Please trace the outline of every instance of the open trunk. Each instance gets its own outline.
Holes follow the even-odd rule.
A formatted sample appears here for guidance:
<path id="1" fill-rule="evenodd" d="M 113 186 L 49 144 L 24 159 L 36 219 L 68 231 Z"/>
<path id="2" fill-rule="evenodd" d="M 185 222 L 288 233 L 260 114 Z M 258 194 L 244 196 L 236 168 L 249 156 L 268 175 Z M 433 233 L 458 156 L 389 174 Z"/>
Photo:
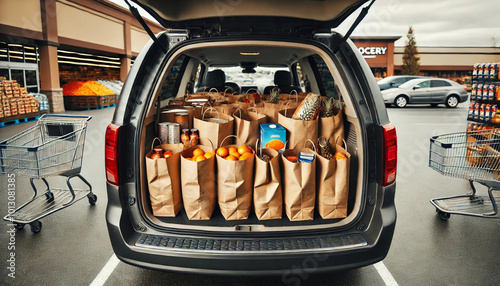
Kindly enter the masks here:
<path id="1" fill-rule="evenodd" d="M 346 86 L 336 65 L 328 54 L 321 46 L 310 41 L 303 42 L 277 41 L 273 40 L 229 41 L 220 40 L 201 44 L 189 44 L 176 50 L 166 64 L 158 84 L 154 89 L 154 97 L 147 109 L 141 134 L 140 157 L 140 206 L 143 213 L 154 226 L 160 229 L 169 229 L 205 231 L 216 233 L 224 232 L 259 231 L 273 232 L 341 228 L 353 222 L 362 210 L 362 195 L 364 177 L 363 170 L 363 156 L 362 137 L 360 123 Z M 324 219 L 319 215 L 316 207 L 313 220 L 299 221 L 290 221 L 283 209 L 282 219 L 258 220 L 253 208 L 248 219 L 228 221 L 223 217 L 217 204 L 210 220 L 189 220 L 182 206 L 176 217 L 155 217 L 152 211 L 146 176 L 145 157 L 151 149 L 153 139 L 158 136 L 158 123 L 162 121 L 161 114 L 171 100 L 182 98 L 186 92 L 190 93 L 202 87 L 205 79 L 203 73 L 215 69 L 226 70 L 226 81 L 237 81 L 240 76 L 238 83 L 241 89 L 257 87 L 261 93 L 266 83 L 261 79 L 251 82 L 256 77 L 271 77 L 272 84 L 272 70 L 287 70 L 297 74 L 294 79 L 304 92 L 312 92 L 323 96 L 330 96 L 339 99 L 345 104 L 344 121 L 346 150 L 350 153 L 350 175 L 348 195 L 348 209 L 346 218 Z M 248 73 L 242 72 L 249 63 L 257 69 L 257 73 Z"/>

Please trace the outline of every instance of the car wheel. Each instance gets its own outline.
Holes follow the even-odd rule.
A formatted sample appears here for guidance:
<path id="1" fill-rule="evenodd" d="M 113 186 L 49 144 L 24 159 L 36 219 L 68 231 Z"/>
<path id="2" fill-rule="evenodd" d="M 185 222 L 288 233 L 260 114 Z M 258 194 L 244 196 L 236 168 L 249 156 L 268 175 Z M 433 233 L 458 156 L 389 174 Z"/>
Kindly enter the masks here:
<path id="1" fill-rule="evenodd" d="M 408 101 L 407 97 L 402 95 L 401 95 L 397 97 L 396 97 L 395 101 L 395 105 L 399 108 L 403 108 L 407 105 Z"/>
<path id="2" fill-rule="evenodd" d="M 450 95 L 446 100 L 445 105 L 449 108 L 454 108 L 458 105 L 459 101 L 459 98 L 455 95 Z"/>

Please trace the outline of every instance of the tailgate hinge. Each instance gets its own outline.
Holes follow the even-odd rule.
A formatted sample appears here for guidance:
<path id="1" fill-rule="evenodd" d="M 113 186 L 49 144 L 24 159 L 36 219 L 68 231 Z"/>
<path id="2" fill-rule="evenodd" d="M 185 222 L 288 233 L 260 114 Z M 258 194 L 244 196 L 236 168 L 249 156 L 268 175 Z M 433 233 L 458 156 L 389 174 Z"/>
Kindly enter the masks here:
<path id="1" fill-rule="evenodd" d="M 347 40 L 354 30 L 358 25 L 364 18 L 373 4 L 374 4 L 375 0 L 372 0 L 368 5 L 364 7 L 350 28 L 341 40 L 334 46 L 333 51 L 335 54 L 339 49 L 341 44 Z"/>
<path id="2" fill-rule="evenodd" d="M 157 37 L 154 34 L 145 21 L 140 14 L 137 8 L 136 8 L 130 4 L 128 0 L 124 0 L 129 7 L 129 9 L 134 16 L 139 22 L 143 27 L 153 41 L 157 44 L 158 44 L 164 53 L 167 53 L 168 50 L 163 43 L 161 43 Z"/>

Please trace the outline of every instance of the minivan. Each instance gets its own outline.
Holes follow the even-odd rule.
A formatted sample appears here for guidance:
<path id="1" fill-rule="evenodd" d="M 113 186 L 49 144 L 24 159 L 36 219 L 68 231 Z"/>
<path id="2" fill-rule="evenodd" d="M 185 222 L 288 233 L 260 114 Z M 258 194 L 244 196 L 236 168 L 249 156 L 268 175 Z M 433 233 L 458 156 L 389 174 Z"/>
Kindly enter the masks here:
<path id="1" fill-rule="evenodd" d="M 142 7 L 165 27 L 165 31 L 153 36 L 135 60 L 118 100 L 113 118 L 106 131 L 105 160 L 108 199 L 106 217 L 110 240 L 115 254 L 121 261 L 141 267 L 182 272 L 231 275 L 294 275 L 304 273 L 344 270 L 369 265 L 383 260 L 389 251 L 396 222 L 396 211 L 394 203 L 396 184 L 397 138 L 395 129 L 389 120 L 377 83 L 368 65 L 348 36 L 354 27 L 344 36 L 332 30 L 364 4 L 363 15 L 373 2 L 363 0 L 285 1 L 175 1 L 131 0 L 131 12 L 140 19 L 135 6 Z M 189 220 L 182 209 L 175 217 L 154 217 L 150 204 L 146 180 L 145 155 L 150 152 L 154 138 L 159 136 L 157 128 L 161 111 L 174 99 L 182 99 L 186 93 L 193 93 L 215 84 L 225 89 L 232 87 L 235 93 L 252 88 L 263 94 L 267 86 L 276 87 L 340 99 L 344 105 L 345 149 L 351 154 L 347 216 L 335 219 L 323 219 L 316 213 L 311 221 L 290 221 L 285 214 L 281 219 L 258 220 L 254 214 L 243 220 L 225 220 L 216 208 L 210 220 Z M 216 79 L 208 74 L 216 70 L 229 74 L 224 78 L 219 71 Z"/>

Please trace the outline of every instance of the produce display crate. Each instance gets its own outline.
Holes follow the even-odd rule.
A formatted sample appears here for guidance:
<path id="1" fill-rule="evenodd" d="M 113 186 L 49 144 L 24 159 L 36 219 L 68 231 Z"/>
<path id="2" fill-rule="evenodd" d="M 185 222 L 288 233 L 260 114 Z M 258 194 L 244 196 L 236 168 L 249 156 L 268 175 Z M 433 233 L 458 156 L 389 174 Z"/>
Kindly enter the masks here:
<path id="1" fill-rule="evenodd" d="M 1 117 L 0 119 L 0 123 L 4 123 L 6 124 L 9 122 L 17 123 L 21 122 L 25 122 L 38 119 L 38 118 L 40 115 L 40 111 L 35 111 L 37 112 L 33 112 L 27 113 L 14 115 L 6 117 Z M 4 125 L 0 125 L 0 127 L 2 126 Z"/>
<path id="2" fill-rule="evenodd" d="M 111 105 L 115 104 L 115 100 L 116 96 L 114 95 L 94 96 L 64 96 L 64 104 L 66 110 L 72 110 L 93 109 L 97 109 L 111 106 Z"/>

